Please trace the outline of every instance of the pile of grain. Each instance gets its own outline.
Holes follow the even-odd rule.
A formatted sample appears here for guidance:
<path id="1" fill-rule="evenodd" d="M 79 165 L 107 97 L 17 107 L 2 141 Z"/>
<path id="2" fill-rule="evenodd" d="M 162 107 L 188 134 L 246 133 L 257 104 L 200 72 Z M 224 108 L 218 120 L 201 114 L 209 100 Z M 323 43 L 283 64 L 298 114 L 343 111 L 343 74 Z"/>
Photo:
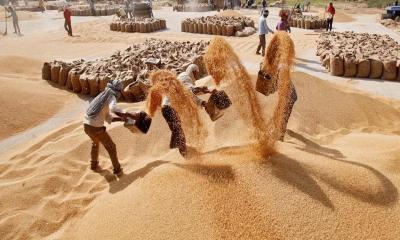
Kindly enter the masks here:
<path id="1" fill-rule="evenodd" d="M 228 9 L 227 10 L 221 11 L 217 14 L 217 16 L 230 17 L 243 17 L 243 15 L 237 11 Z"/>
<path id="2" fill-rule="evenodd" d="M 95 16 L 107 16 L 117 14 L 115 13 L 119 10 L 117 9 L 123 8 L 123 5 L 95 5 Z M 76 5 L 70 7 L 72 16 L 92 16 L 92 13 L 90 9 L 89 5 Z"/>
<path id="3" fill-rule="evenodd" d="M 200 4 L 192 4 L 180 5 L 178 4 L 173 6 L 173 11 L 182 12 L 202 12 L 211 11 L 212 9 L 212 7 L 210 5 L 202 3 L 198 3 Z"/>
<path id="4" fill-rule="evenodd" d="M 110 24 L 110 30 L 112 31 L 131 32 L 135 32 L 146 33 L 158 31 L 164 29 L 166 29 L 166 22 L 164 19 L 148 18 L 129 18 L 127 19 L 123 19 L 115 21 Z"/>
<path id="5" fill-rule="evenodd" d="M 194 33 L 215 35 L 232 36 L 237 36 L 241 37 L 244 36 L 248 36 L 255 33 L 254 22 L 253 20 L 247 17 L 235 17 L 213 16 L 206 16 L 208 17 L 193 18 L 195 19 L 188 18 L 182 21 L 181 26 L 181 32 L 187 32 Z"/>
<path id="6" fill-rule="evenodd" d="M 44 63 L 42 70 L 42 78 L 77 93 L 93 96 L 104 90 L 107 84 L 110 79 L 117 79 L 123 81 L 124 85 L 123 99 L 127 101 L 141 101 L 146 97 L 150 84 L 147 79 L 150 71 L 158 69 L 167 69 L 172 70 L 178 73 L 185 71 L 187 66 L 192 63 L 197 64 L 200 68 L 202 76 L 206 73 L 203 61 L 203 55 L 208 43 L 203 41 L 197 42 L 183 42 L 152 39 L 148 39 L 143 43 L 134 45 L 122 52 L 118 51 L 108 58 L 93 60 L 89 61 L 81 60 L 70 63 L 59 61 L 48 62 Z"/>
<path id="7" fill-rule="evenodd" d="M 184 12 L 201 12 L 210 11 L 212 10 L 212 6 L 208 4 L 208 0 L 198 0 L 194 2 L 189 2 L 182 0 L 178 0 L 176 4 L 173 5 L 173 11 Z"/>
<path id="8" fill-rule="evenodd" d="M 326 28 L 327 23 L 326 19 L 321 19 L 321 18 L 317 16 L 305 15 L 294 15 L 290 20 L 289 22 L 291 27 L 301 28 L 306 29 L 317 29 Z"/>
<path id="9" fill-rule="evenodd" d="M 391 80 L 399 80 L 400 74 L 398 74 L 398 62 L 400 59 L 400 47 L 397 42 L 387 35 L 383 35 L 363 33 L 345 32 L 341 33 L 335 32 L 321 34 L 318 41 L 317 54 L 320 58 L 322 65 L 329 69 L 332 75 L 337 76 L 354 77 Z"/>

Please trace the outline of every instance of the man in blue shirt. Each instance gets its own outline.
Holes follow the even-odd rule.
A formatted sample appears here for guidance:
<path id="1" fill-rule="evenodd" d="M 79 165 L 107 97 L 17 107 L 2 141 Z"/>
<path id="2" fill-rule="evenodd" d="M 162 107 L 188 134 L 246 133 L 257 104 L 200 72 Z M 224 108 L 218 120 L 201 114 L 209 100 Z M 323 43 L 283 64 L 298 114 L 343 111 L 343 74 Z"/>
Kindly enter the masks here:
<path id="1" fill-rule="evenodd" d="M 265 53 L 266 43 L 266 34 L 270 33 L 268 32 L 274 33 L 268 26 L 266 20 L 269 14 L 269 12 L 266 8 L 265 10 L 263 10 L 261 15 L 259 19 L 259 39 L 260 41 L 256 51 L 256 54 L 259 55 L 260 53 L 260 48 L 262 51 L 262 55 L 266 54 Z"/>

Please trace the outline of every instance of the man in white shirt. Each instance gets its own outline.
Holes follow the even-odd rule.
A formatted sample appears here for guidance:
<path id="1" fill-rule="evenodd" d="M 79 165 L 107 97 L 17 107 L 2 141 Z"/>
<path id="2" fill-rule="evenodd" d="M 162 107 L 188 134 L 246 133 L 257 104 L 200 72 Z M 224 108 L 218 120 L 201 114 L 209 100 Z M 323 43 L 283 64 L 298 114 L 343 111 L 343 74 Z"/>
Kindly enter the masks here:
<path id="1" fill-rule="evenodd" d="M 119 81 L 115 80 L 111 80 L 107 85 L 106 89 L 95 98 L 93 99 L 88 108 L 85 115 L 84 126 L 84 131 L 92 139 L 91 158 L 91 169 L 95 171 L 98 167 L 99 144 L 102 143 L 109 154 L 114 168 L 113 172 L 118 175 L 122 173 L 122 169 L 118 160 L 116 146 L 107 132 L 104 123 L 105 121 L 110 124 L 117 121 L 126 121 L 128 117 L 134 120 L 138 120 L 140 116 L 140 113 L 127 113 L 117 106 L 117 99 L 121 96 L 121 92 L 123 89 L 123 84 Z M 111 115 L 114 114 L 119 117 L 115 117 Z"/>
<path id="2" fill-rule="evenodd" d="M 268 26 L 266 20 L 269 14 L 269 12 L 266 8 L 262 13 L 259 19 L 259 41 L 260 41 L 256 51 L 257 56 L 258 55 L 261 53 L 258 51 L 262 50 L 262 55 L 263 57 L 265 53 L 266 43 L 266 34 L 270 33 L 268 32 L 274 33 Z"/>

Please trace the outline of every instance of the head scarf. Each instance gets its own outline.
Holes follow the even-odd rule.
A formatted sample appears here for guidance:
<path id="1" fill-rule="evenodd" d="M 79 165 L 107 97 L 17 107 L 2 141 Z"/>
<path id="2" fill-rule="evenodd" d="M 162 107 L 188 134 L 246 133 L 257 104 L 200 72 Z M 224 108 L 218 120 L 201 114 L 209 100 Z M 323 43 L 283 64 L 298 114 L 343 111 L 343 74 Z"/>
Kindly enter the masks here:
<path id="1" fill-rule="evenodd" d="M 121 94 L 120 92 L 123 90 L 123 83 L 117 80 L 112 80 L 108 82 L 108 83 L 105 90 L 96 97 L 93 99 L 88 108 L 86 114 L 89 118 L 93 118 L 97 116 L 109 101 L 111 97 L 111 96 L 115 96 L 118 100 Z"/>

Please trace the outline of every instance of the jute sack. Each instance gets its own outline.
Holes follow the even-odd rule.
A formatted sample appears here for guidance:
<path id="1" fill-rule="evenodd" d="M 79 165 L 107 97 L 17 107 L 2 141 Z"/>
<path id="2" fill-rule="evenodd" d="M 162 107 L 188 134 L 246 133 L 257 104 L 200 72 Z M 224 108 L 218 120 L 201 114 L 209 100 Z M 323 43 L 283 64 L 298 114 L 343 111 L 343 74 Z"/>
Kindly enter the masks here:
<path id="1" fill-rule="evenodd" d="M 61 67 L 59 75 L 59 79 L 58 84 L 61 86 L 65 86 L 66 83 L 68 78 L 69 72 L 70 71 L 72 67 L 66 64 L 63 64 Z"/>
<path id="2" fill-rule="evenodd" d="M 193 22 L 189 22 L 189 32 L 192 33 L 194 32 L 194 26 Z"/>
<path id="3" fill-rule="evenodd" d="M 89 74 L 86 72 L 84 72 L 84 73 L 80 75 L 79 80 L 79 81 L 81 88 L 81 93 L 85 95 L 87 95 L 91 92 L 90 91 L 88 80 Z"/>
<path id="4" fill-rule="evenodd" d="M 133 100 L 134 100 L 132 95 L 130 91 L 129 90 L 129 85 L 123 89 L 122 94 L 123 97 L 126 102 L 133 102 Z"/>
<path id="5" fill-rule="evenodd" d="M 331 68 L 330 67 L 330 58 L 328 54 L 326 57 L 325 55 L 325 57 L 322 61 L 322 66 L 323 66 L 327 69 Z"/>
<path id="6" fill-rule="evenodd" d="M 383 64 L 383 74 L 382 79 L 385 80 L 392 80 L 390 81 L 396 80 L 397 76 L 397 62 L 392 60 L 393 61 L 384 61 Z"/>
<path id="7" fill-rule="evenodd" d="M 248 27 L 254 27 L 254 21 L 252 20 L 245 20 L 245 26 Z"/>
<path id="8" fill-rule="evenodd" d="M 131 23 L 132 28 L 132 32 L 137 32 L 136 29 L 136 23 L 134 22 Z"/>
<path id="9" fill-rule="evenodd" d="M 146 32 L 146 28 L 145 23 L 141 22 L 140 25 L 140 33 L 145 33 Z"/>
<path id="10" fill-rule="evenodd" d="M 238 31 L 242 31 L 243 29 L 242 24 L 238 23 L 237 22 L 234 26 L 234 30 L 235 32 Z"/>
<path id="11" fill-rule="evenodd" d="M 126 23 L 121 23 L 121 32 L 126 32 Z"/>
<path id="12" fill-rule="evenodd" d="M 203 34 L 203 23 L 198 23 L 198 32 L 199 34 Z"/>
<path id="13" fill-rule="evenodd" d="M 59 74 L 61 67 L 62 66 L 58 63 L 56 62 L 51 64 L 51 81 L 55 83 L 58 83 L 59 78 Z"/>
<path id="14" fill-rule="evenodd" d="M 355 58 L 353 57 L 347 57 L 347 55 L 344 59 L 344 77 L 352 77 L 356 76 L 357 72 L 357 62 Z"/>
<path id="15" fill-rule="evenodd" d="M 212 26 L 212 33 L 213 35 L 217 35 L 217 27 L 214 23 Z"/>
<path id="16" fill-rule="evenodd" d="M 213 33 L 212 28 L 213 30 L 213 25 L 211 23 L 207 23 L 207 34 L 212 35 Z"/>
<path id="17" fill-rule="evenodd" d="M 203 23 L 203 34 L 207 34 L 207 23 Z"/>
<path id="18" fill-rule="evenodd" d="M 371 68 L 370 61 L 367 59 L 360 59 L 359 61 L 358 59 L 357 75 L 355 75 L 359 78 L 368 78 L 370 74 Z"/>
<path id="19" fill-rule="evenodd" d="M 111 78 L 107 75 L 102 74 L 104 75 L 99 75 L 99 92 L 103 92 L 105 89 L 107 85 Z"/>
<path id="20" fill-rule="evenodd" d="M 397 81 L 400 81 L 400 67 L 398 67 Z M 399 65 L 399 61 L 398 64 L 396 65 Z"/>
<path id="21" fill-rule="evenodd" d="M 146 33 L 150 33 L 151 31 L 151 23 L 145 23 L 146 31 Z"/>
<path id="22" fill-rule="evenodd" d="M 383 65 L 381 61 L 379 60 L 374 59 L 370 59 L 370 64 L 371 68 L 370 69 L 370 73 L 369 78 L 376 79 L 377 79 L 381 78 L 383 70 Z"/>
<path id="23" fill-rule="evenodd" d="M 71 69 L 68 74 L 67 80 L 65 85 L 66 87 L 66 89 L 71 90 L 73 89 L 72 84 L 72 80 L 71 82 L 72 76 L 72 69 Z"/>
<path id="24" fill-rule="evenodd" d="M 187 22 L 183 21 L 181 23 L 181 32 L 186 32 L 186 23 Z"/>
<path id="25" fill-rule="evenodd" d="M 110 29 L 111 31 L 115 31 L 116 27 L 116 23 L 115 22 L 111 22 L 113 23 L 110 23 Z"/>
<path id="26" fill-rule="evenodd" d="M 227 25 L 227 36 L 234 36 L 234 26 L 232 25 Z"/>
<path id="27" fill-rule="evenodd" d="M 216 25 L 217 29 L 217 35 L 222 35 L 222 27 L 218 24 Z"/>
<path id="28" fill-rule="evenodd" d="M 342 57 L 338 56 L 332 56 L 334 55 L 330 56 L 330 71 L 331 75 L 336 76 L 343 76 L 344 72 L 344 61 Z"/>
<path id="29" fill-rule="evenodd" d="M 154 23 L 150 22 L 149 24 L 148 22 L 149 28 L 149 32 L 154 32 L 155 31 L 154 28 Z"/>
<path id="30" fill-rule="evenodd" d="M 90 92 L 90 96 L 93 97 L 95 97 L 99 92 L 99 81 L 98 74 L 92 74 L 87 77 L 89 85 Z"/>
<path id="31" fill-rule="evenodd" d="M 223 25 L 221 30 L 221 34 L 224 36 L 227 36 L 227 29 L 225 25 Z"/>
<path id="32" fill-rule="evenodd" d="M 81 85 L 80 84 L 79 77 L 80 79 L 80 74 L 81 74 L 79 69 L 74 69 L 70 71 L 71 73 L 71 83 L 73 92 L 78 93 L 80 93 L 82 89 Z"/>
<path id="33" fill-rule="evenodd" d="M 310 29 L 315 29 L 316 27 L 316 21 L 315 20 L 311 20 L 310 23 Z"/>
<path id="34" fill-rule="evenodd" d="M 132 99 L 130 99 L 130 93 L 126 91 L 124 91 L 120 92 L 122 93 L 122 98 L 126 101 L 132 101 Z M 128 85 L 134 81 L 123 81 L 124 85 L 124 90 L 125 90 Z"/>
<path id="35" fill-rule="evenodd" d="M 132 23 L 127 23 L 125 26 L 125 31 L 128 32 L 133 32 L 133 28 Z"/>
<path id="36" fill-rule="evenodd" d="M 166 29 L 167 25 L 166 27 L 166 20 L 162 19 L 160 19 L 160 23 L 161 29 Z"/>
<path id="37" fill-rule="evenodd" d="M 135 32 L 141 32 L 140 28 L 140 24 L 141 23 L 138 22 L 134 23 L 135 28 Z"/>
<path id="38" fill-rule="evenodd" d="M 50 81 L 51 79 L 51 64 L 47 62 L 46 61 L 43 65 L 42 70 L 42 78 L 43 80 L 47 80 Z"/>
<path id="39" fill-rule="evenodd" d="M 155 23 L 156 29 L 156 31 L 161 30 L 161 27 L 159 19 L 158 21 L 157 19 Z"/>
<path id="40" fill-rule="evenodd" d="M 307 29 L 311 29 L 311 21 L 308 19 L 304 21 L 304 28 Z"/>

